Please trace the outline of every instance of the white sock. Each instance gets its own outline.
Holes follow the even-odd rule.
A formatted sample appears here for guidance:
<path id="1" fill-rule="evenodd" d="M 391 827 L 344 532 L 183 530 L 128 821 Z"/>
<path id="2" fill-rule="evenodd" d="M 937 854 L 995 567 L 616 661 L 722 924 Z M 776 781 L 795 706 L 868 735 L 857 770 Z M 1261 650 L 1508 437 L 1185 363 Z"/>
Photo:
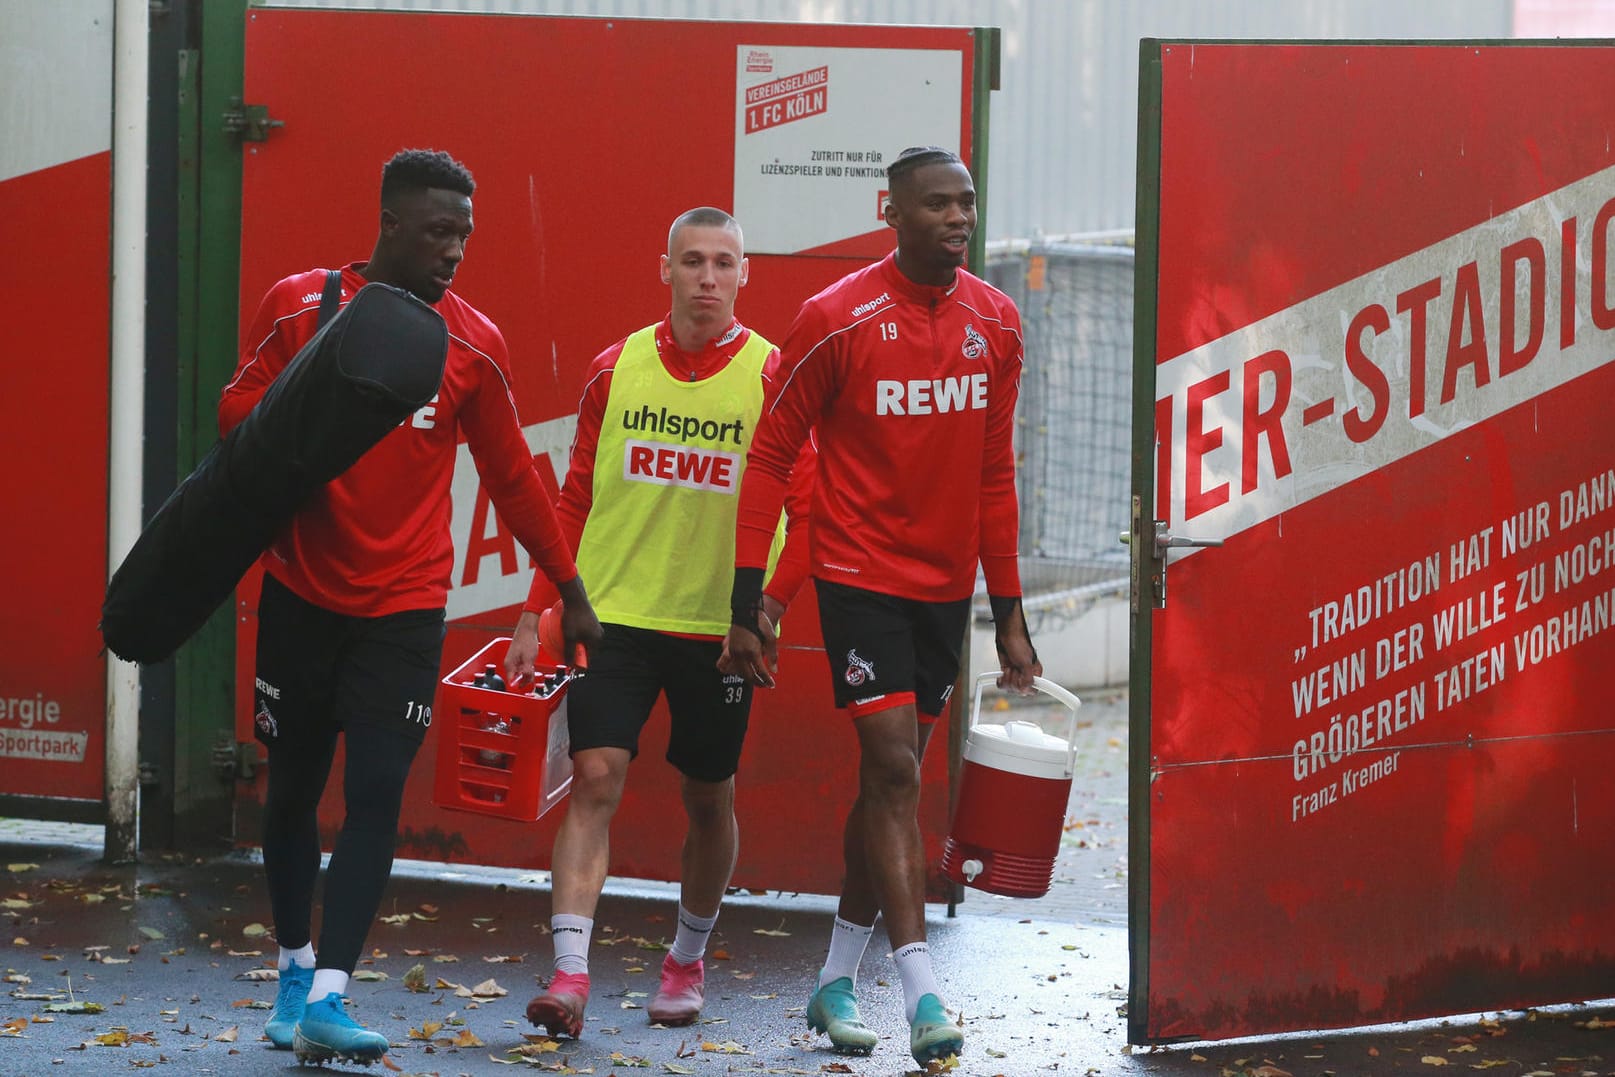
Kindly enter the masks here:
<path id="1" fill-rule="evenodd" d="M 935 978 L 930 958 L 928 944 L 924 941 L 917 941 L 899 948 L 892 955 L 902 982 L 906 1017 L 908 1021 L 913 1022 L 920 998 L 926 994 L 935 994 L 940 1001 L 940 989 Z"/>
<path id="2" fill-rule="evenodd" d="M 350 977 L 349 973 L 341 970 L 316 968 L 311 989 L 307 1001 L 311 1003 L 322 1000 L 329 994 L 333 992 L 345 996 Z"/>
<path id="3" fill-rule="evenodd" d="M 277 960 L 277 967 L 279 971 L 284 972 L 294 963 L 301 968 L 314 968 L 316 963 L 315 954 L 311 941 L 300 948 L 291 950 L 281 946 Z"/>
<path id="4" fill-rule="evenodd" d="M 863 955 L 874 930 L 874 925 L 864 926 L 849 922 L 837 916 L 834 921 L 829 950 L 824 965 L 819 974 L 819 986 L 823 986 L 839 978 L 846 977 L 856 985 L 858 969 Z"/>
<path id="5" fill-rule="evenodd" d="M 702 959 L 709 937 L 718 918 L 717 914 L 707 918 L 694 915 L 680 902 L 678 906 L 676 937 L 670 952 L 673 959 L 680 964 L 689 965 Z"/>
<path id="6" fill-rule="evenodd" d="M 588 954 L 594 921 L 590 918 L 569 914 L 553 914 L 550 923 L 555 956 L 554 971 L 579 974 L 588 974 Z"/>

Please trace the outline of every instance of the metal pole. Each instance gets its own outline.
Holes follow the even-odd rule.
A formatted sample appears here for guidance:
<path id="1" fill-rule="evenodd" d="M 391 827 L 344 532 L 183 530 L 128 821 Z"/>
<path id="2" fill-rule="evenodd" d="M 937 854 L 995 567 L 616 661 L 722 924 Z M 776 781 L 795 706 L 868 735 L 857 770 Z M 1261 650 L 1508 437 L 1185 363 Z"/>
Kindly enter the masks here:
<path id="1" fill-rule="evenodd" d="M 114 67 L 112 173 L 111 389 L 109 442 L 108 577 L 116 570 L 140 533 L 144 434 L 147 114 L 149 50 L 148 35 L 148 0 L 116 0 L 114 12 Z M 108 655 L 105 772 L 106 819 L 104 856 L 110 862 L 130 861 L 136 854 L 139 791 L 138 770 L 139 667 Z"/>

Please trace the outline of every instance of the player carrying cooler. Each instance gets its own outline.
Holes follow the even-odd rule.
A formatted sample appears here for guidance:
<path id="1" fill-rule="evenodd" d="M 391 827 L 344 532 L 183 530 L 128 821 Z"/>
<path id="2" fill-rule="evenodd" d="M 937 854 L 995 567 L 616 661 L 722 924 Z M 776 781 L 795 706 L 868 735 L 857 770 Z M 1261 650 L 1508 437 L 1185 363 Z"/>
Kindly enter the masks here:
<path id="1" fill-rule="evenodd" d="M 878 914 L 883 914 L 903 988 L 912 1055 L 921 1064 L 959 1052 L 963 1033 L 944 1011 L 925 939 L 925 862 L 918 820 L 920 760 L 955 683 L 980 560 L 991 600 L 1004 687 L 1027 692 L 1041 669 L 1020 607 L 1012 429 L 1022 355 L 1019 315 L 1010 298 L 963 269 L 977 214 L 972 178 L 957 154 L 936 146 L 905 149 L 888 168 L 890 199 L 884 218 L 898 235 L 894 255 L 842 279 L 803 304 L 783 343 L 779 391 L 753 439 L 738 508 L 732 618 L 722 665 L 758 684 L 771 684 L 778 644 L 760 603 L 765 560 L 797 451 L 813 430 L 820 454 L 810 516 L 809 570 L 814 577 L 836 700 L 851 716 L 860 747 L 858 792 L 844 834 L 845 879 L 828 955 L 805 1016 L 839 1051 L 869 1053 L 878 1037 L 860 1021 L 854 992 L 857 968 Z"/>

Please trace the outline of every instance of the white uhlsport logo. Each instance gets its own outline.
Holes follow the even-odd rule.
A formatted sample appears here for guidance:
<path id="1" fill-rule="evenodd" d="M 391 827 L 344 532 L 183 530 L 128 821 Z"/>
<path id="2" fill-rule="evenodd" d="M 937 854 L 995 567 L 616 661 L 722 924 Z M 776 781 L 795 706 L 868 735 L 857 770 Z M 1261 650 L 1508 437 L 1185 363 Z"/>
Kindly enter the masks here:
<path id="1" fill-rule="evenodd" d="M 847 667 L 845 675 L 845 679 L 848 684 L 855 687 L 862 685 L 867 680 L 875 680 L 875 671 L 873 663 L 857 655 L 855 649 L 849 649 L 847 656 Z"/>

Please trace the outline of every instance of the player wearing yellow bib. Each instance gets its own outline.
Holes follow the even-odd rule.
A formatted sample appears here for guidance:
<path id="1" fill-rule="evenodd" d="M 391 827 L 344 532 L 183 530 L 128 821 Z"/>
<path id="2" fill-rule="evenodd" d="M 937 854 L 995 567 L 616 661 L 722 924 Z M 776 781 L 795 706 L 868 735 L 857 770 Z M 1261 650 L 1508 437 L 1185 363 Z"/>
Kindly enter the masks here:
<path id="1" fill-rule="evenodd" d="M 557 510 L 606 633 L 589 651 L 588 674 L 569 688 L 568 715 L 574 773 L 566 815 L 556 836 L 552 858 L 554 971 L 548 989 L 528 1003 L 527 1018 L 553 1035 L 580 1036 L 589 988 L 587 957 L 595 909 L 608 872 L 610 827 L 644 725 L 659 694 L 666 694 L 672 725 L 667 758 L 679 771 L 688 827 L 682 853 L 677 933 L 647 1014 L 653 1022 L 680 1026 L 696 1020 L 704 1001 L 703 954 L 739 850 L 733 787 L 749 712 L 752 685 L 715 668 L 728 626 L 737 496 L 752 435 L 765 403 L 776 348 L 734 318 L 735 299 L 748 274 L 740 225 L 718 208 L 697 208 L 674 220 L 659 272 L 671 291 L 671 311 L 664 320 L 628 336 L 598 356 L 586 376 L 575 439 Z M 531 672 L 536 655 L 538 615 L 553 597 L 539 575 L 516 628 L 506 667 L 514 677 Z M 806 574 L 805 544 L 795 535 L 765 591 L 764 610 L 775 622 Z"/>

